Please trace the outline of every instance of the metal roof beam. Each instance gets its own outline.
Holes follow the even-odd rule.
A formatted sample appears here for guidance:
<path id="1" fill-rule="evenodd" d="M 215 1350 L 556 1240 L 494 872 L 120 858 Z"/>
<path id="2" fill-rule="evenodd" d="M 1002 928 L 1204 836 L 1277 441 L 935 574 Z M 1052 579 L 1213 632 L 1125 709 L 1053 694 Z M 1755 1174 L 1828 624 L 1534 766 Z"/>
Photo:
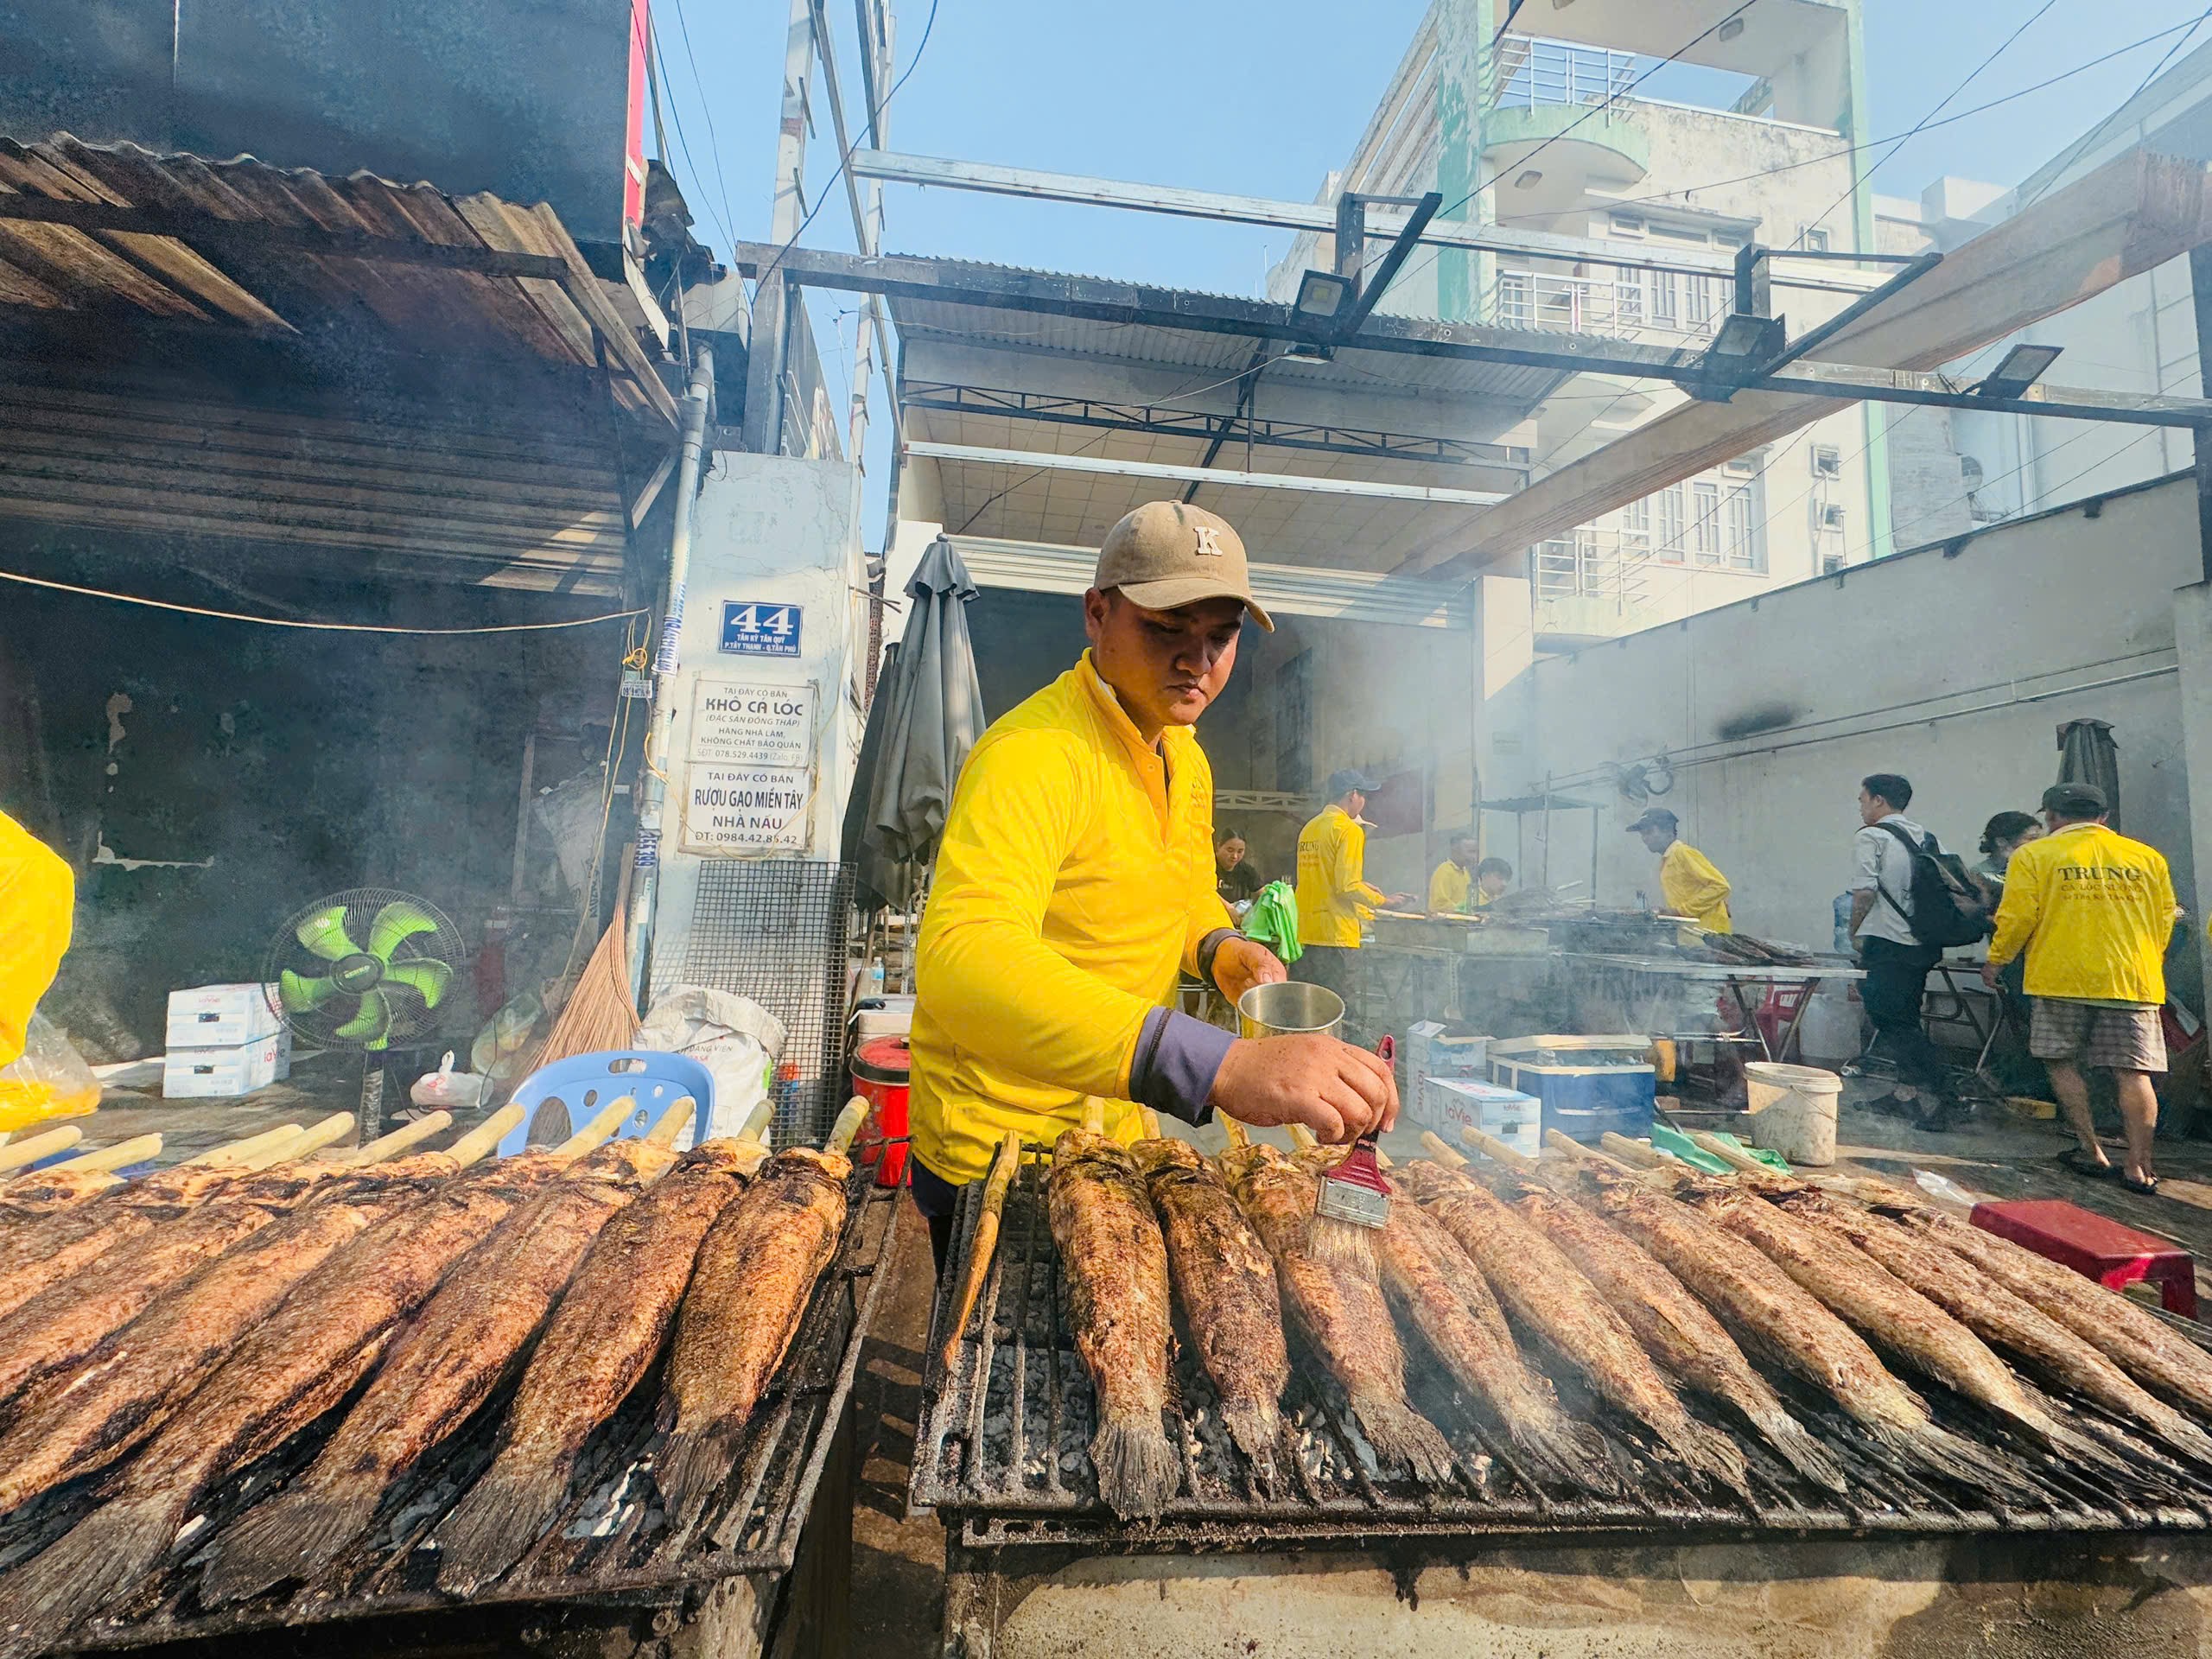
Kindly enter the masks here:
<path id="1" fill-rule="evenodd" d="M 1335 205 L 1298 202 L 863 149 L 852 154 L 849 170 L 862 178 L 1214 220 L 1334 234 Z M 1439 219 L 1421 228 L 1419 243 L 1621 268 L 1729 277 L 1733 272 L 1733 254 L 1674 249 L 1662 255 L 1639 251 L 1599 240 Z M 1856 296 L 1879 283 L 1881 276 L 1823 270 L 1811 273 L 1775 274 L 1776 285 Z M 1407 227 L 1408 214 L 1376 213 L 1368 227 L 1377 237 L 1395 237 Z"/>
<path id="2" fill-rule="evenodd" d="M 1421 505 L 1486 507 L 1506 499 L 1501 493 L 1332 478 L 1224 470 L 1208 467 L 909 440 L 905 448 L 908 455 L 982 464 L 1009 465 L 1036 469 L 1192 482 L 1223 486 L 1272 489 L 1403 501 Z"/>

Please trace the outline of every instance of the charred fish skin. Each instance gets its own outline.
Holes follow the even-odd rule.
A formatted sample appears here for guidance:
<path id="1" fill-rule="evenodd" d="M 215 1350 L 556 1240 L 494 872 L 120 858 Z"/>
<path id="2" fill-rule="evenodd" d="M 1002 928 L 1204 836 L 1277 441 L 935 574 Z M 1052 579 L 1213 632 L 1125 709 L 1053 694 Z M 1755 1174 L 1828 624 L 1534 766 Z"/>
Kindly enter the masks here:
<path id="1" fill-rule="evenodd" d="M 1274 1452 L 1281 1432 L 1280 1400 L 1290 1375 L 1274 1264 L 1215 1168 L 1186 1142 L 1168 1138 L 1137 1141 L 1130 1152 L 1143 1175 L 1164 1238 L 1173 1287 L 1205 1367 L 1220 1396 L 1224 1423 L 1264 1485 L 1273 1481 Z"/>
<path id="2" fill-rule="evenodd" d="M 543 1162 L 523 1157 L 447 1180 L 430 1198 L 378 1223 L 330 1256 L 194 1391 L 128 1468 L 111 1497 L 55 1543 L 0 1579 L 0 1659 L 28 1659 L 128 1592 L 163 1556 L 198 1498 L 230 1472 L 265 1455 L 344 1399 L 378 1361 L 397 1325 L 430 1295 L 449 1268 L 551 1172 Z"/>
<path id="3" fill-rule="evenodd" d="M 746 1185 L 740 1142 L 704 1141 L 644 1195 L 613 1216 L 600 1231 L 532 1353 L 505 1421 L 494 1460 L 439 1529 L 440 1586 L 464 1596 L 507 1570 L 553 1521 L 566 1499 L 574 1466 L 593 1433 L 619 1408 L 650 1369 L 672 1323 L 709 1228 Z"/>
<path id="4" fill-rule="evenodd" d="M 1090 1449 L 1102 1500 L 1122 1519 L 1156 1519 L 1181 1485 L 1180 1459 L 1163 1426 L 1173 1330 L 1166 1247 L 1142 1179 L 1127 1148 L 1103 1135 L 1077 1128 L 1063 1133 L 1056 1143 L 1046 1207 L 1072 1317 L 1074 1346 L 1093 1382 L 1098 1425 Z"/>
<path id="5" fill-rule="evenodd" d="M 1348 1395 L 1354 1417 L 1378 1453 L 1408 1465 L 1418 1479 L 1433 1484 L 1450 1478 L 1453 1452 L 1441 1433 L 1413 1406 L 1406 1393 L 1402 1351 L 1380 1284 L 1354 1273 L 1332 1269 L 1307 1252 L 1308 1225 L 1315 1211 L 1317 1179 L 1312 1172 L 1262 1145 L 1235 1151 L 1223 1159 L 1240 1206 L 1274 1259 L 1282 1300 L 1313 1350 Z"/>
<path id="6" fill-rule="evenodd" d="M 98 1471 L 160 1431 L 171 1408 L 227 1357 L 228 1351 L 327 1258 L 381 1218 L 429 1196 L 431 1181 L 419 1174 L 358 1185 L 341 1198 L 320 1199 L 272 1224 L 209 1263 L 136 1319 L 108 1337 L 76 1372 L 55 1376 L 26 1391 L 0 1439 L 0 1516 L 64 1482 Z"/>
<path id="7" fill-rule="evenodd" d="M 842 1155 L 791 1147 L 776 1154 L 751 1185 L 718 1216 L 700 1249 L 691 1281 L 678 1313 L 658 1421 L 668 1437 L 654 1459 L 654 1478 L 673 1530 L 689 1530 L 731 1471 L 745 1428 L 793 1339 L 820 1277 L 832 1259 L 846 1218 L 850 1164 Z"/>
<path id="8" fill-rule="evenodd" d="M 597 1148 L 563 1177 L 512 1209 L 448 1274 L 391 1347 L 369 1388 L 340 1422 L 310 1467 L 283 1491 L 256 1507 L 217 1541 L 201 1582 L 202 1604 L 212 1608 L 245 1599 L 289 1580 L 310 1578 L 371 1525 L 383 1496 L 410 1469 L 468 1419 L 512 1370 L 598 1232 L 674 1154 L 633 1139 Z"/>
<path id="9" fill-rule="evenodd" d="M 1645 1353 L 1629 1325 L 1560 1250 L 1506 1205 L 1472 1180 L 1427 1163 L 1408 1166 L 1409 1185 L 1491 1283 L 1510 1314 L 1573 1363 L 1598 1394 L 1639 1421 L 1683 1464 L 1739 1492 L 1748 1492 L 1748 1467 L 1739 1449 L 1723 1434 L 1695 1421 Z"/>
<path id="10" fill-rule="evenodd" d="M 1792 1415 L 1717 1319 L 1677 1277 L 1637 1243 L 1548 1187 L 1503 1171 L 1486 1178 L 1491 1187 L 1564 1254 L 1622 1316 L 1653 1359 L 1669 1375 L 1727 1405 L 1754 1426 L 1778 1454 L 1806 1478 L 1831 1491 L 1841 1491 L 1847 1484 L 1840 1466 Z"/>

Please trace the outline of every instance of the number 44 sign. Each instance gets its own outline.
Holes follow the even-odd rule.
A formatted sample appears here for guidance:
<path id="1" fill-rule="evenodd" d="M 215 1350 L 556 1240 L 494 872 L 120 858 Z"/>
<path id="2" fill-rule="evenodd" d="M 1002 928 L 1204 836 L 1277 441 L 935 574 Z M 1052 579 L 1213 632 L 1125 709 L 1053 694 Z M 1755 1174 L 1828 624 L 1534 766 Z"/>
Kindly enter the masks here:
<path id="1" fill-rule="evenodd" d="M 723 652 L 796 658 L 800 656 L 803 607 L 793 604 L 734 601 L 723 602 L 720 651 Z"/>

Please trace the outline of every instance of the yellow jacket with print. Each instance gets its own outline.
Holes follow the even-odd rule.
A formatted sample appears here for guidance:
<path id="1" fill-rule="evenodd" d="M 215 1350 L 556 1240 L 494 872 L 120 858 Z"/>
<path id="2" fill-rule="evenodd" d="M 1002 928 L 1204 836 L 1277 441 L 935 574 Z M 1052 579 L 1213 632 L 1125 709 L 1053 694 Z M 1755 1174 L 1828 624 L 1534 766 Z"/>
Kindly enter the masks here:
<path id="1" fill-rule="evenodd" d="M 2030 995 L 2163 1005 L 2166 996 L 2162 960 L 2172 931 L 2177 906 L 2166 860 L 2157 850 L 2100 824 L 2075 824 L 2018 849 L 2009 863 L 1988 957 L 1999 967 L 2025 951 L 2025 989 Z"/>
<path id="2" fill-rule="evenodd" d="M 1358 947 L 1361 925 L 1387 896 L 1363 880 L 1364 830 L 1333 802 L 1302 828 L 1298 842 L 1296 895 L 1300 944 Z"/>
<path id="3" fill-rule="evenodd" d="M 1192 731 L 1170 727 L 1157 753 L 1144 742 L 1086 654 L 1077 666 L 990 726 L 964 764 L 947 818 L 918 945 L 918 999 L 911 1039 L 912 1151 L 929 1169 L 956 1185 L 982 1177 L 1006 1129 L 1046 1144 L 1078 1122 L 1085 1094 L 1109 1099 L 1108 1132 L 1129 1141 L 1140 1132 L 1136 1108 L 1128 1102 L 1133 1053 L 1147 1013 L 1170 1001 L 1179 970 L 1195 971 L 1197 945 L 1230 920 L 1214 888 L 1211 769 Z"/>
<path id="4" fill-rule="evenodd" d="M 1461 912 L 1487 902 L 1487 895 L 1474 890 L 1469 873 L 1456 862 L 1447 860 L 1438 867 L 1430 878 L 1427 894 L 1427 908 L 1431 912 L 1446 913 Z"/>
<path id="5" fill-rule="evenodd" d="M 74 875 L 64 861 L 6 814 L 0 812 L 0 1067 L 11 1064 L 22 1055 L 29 1017 L 52 982 L 71 938 Z"/>
<path id="6" fill-rule="evenodd" d="M 1724 934 L 1733 932 L 1727 901 L 1732 889 L 1729 881 L 1703 854 L 1679 839 L 1669 845 L 1661 861 L 1661 884 L 1663 902 L 1669 912 L 1691 917 L 1705 931 Z"/>

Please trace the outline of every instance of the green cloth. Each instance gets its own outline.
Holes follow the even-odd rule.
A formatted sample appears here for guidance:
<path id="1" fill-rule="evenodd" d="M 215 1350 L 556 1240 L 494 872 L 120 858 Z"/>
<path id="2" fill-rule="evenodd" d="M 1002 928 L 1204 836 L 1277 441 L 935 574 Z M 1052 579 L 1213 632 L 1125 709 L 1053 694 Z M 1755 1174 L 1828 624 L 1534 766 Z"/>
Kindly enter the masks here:
<path id="1" fill-rule="evenodd" d="M 1287 881 L 1274 880 L 1261 889 L 1245 918 L 1243 931 L 1246 936 L 1268 946 L 1286 965 L 1296 963 L 1304 950 L 1299 941 L 1297 908 L 1294 891 Z"/>
<path id="2" fill-rule="evenodd" d="M 1654 1122 L 1649 1139 L 1654 1148 L 1669 1154 L 1684 1162 L 1712 1174 L 1732 1173 L 1731 1165 L 1666 1124 Z M 1733 1148 L 1787 1175 L 1791 1167 L 1779 1154 L 1770 1150 L 1748 1146 L 1732 1135 L 1716 1134 L 1715 1138 L 1724 1141 Z"/>

